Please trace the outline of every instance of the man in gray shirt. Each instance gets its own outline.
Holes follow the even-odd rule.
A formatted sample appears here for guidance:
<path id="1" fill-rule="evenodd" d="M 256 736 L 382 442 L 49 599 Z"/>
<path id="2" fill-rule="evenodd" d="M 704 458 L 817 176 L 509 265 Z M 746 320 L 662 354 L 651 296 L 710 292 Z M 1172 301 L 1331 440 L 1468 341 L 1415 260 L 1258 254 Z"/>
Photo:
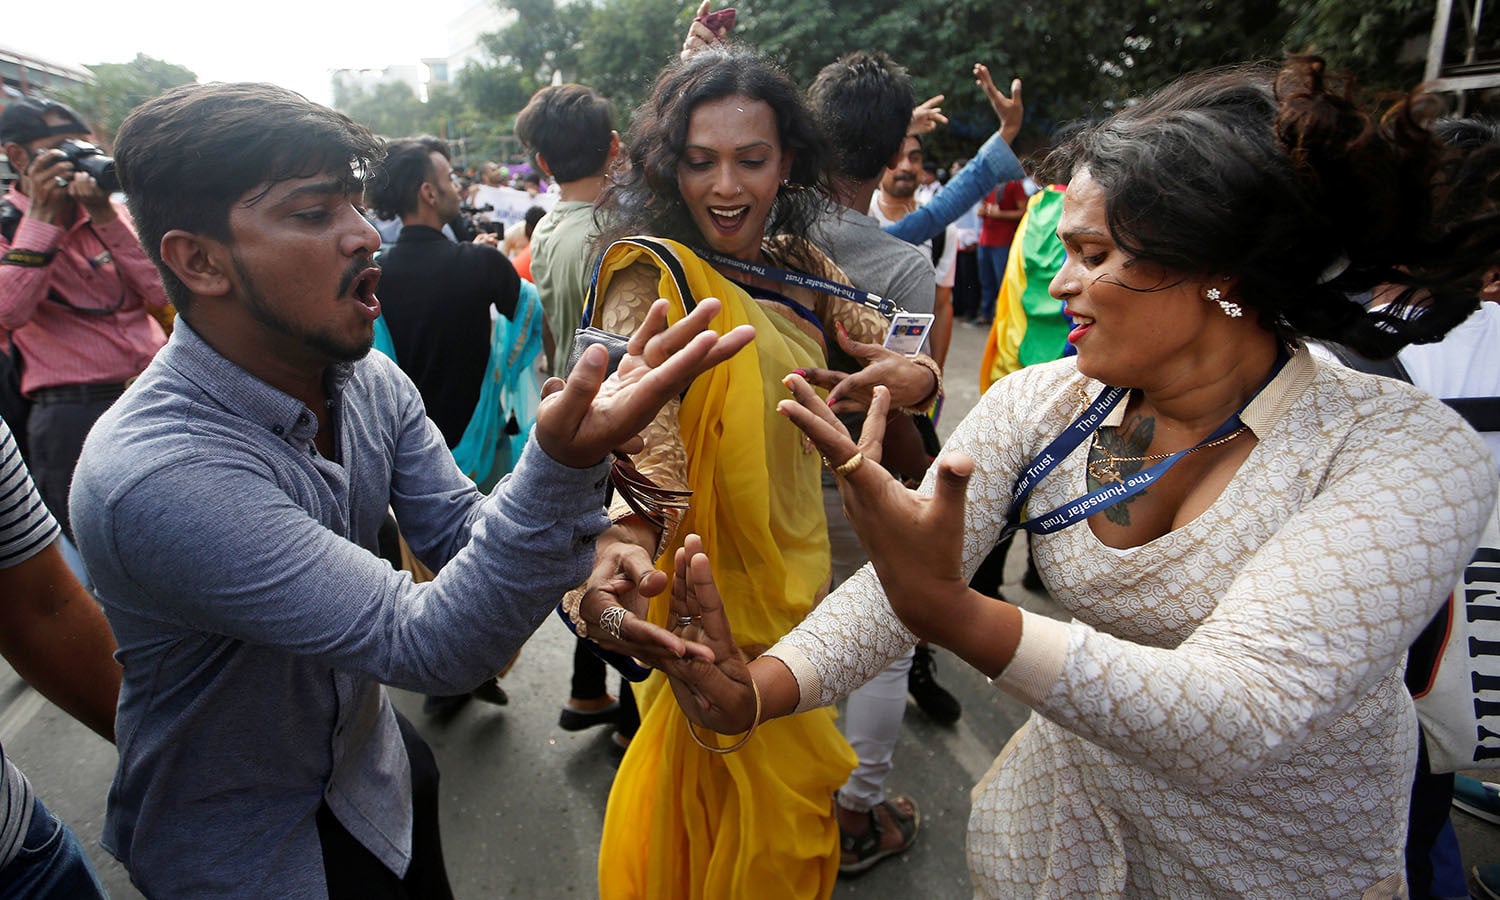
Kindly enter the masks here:
<path id="1" fill-rule="evenodd" d="M 382 683 L 427 693 L 460 693 L 493 675 L 591 565 L 593 537 L 608 524 L 602 507 L 609 449 L 627 442 L 700 371 L 744 346 L 749 334 L 702 335 L 706 315 L 645 341 L 642 334 L 608 382 L 602 350 L 587 353 L 565 387 L 551 381 L 530 441 L 510 476 L 485 497 L 460 473 L 412 383 L 384 356 L 372 353 L 378 236 L 356 209 L 362 177 L 383 152 L 378 140 L 349 118 L 270 85 L 217 84 L 182 87 L 135 110 L 116 136 L 117 166 L 145 245 L 181 315 L 168 346 L 90 434 L 71 496 L 78 541 L 117 639 L 124 674 L 117 720 L 119 759 L 102 840 L 148 896 L 449 896 L 437 830 L 435 773 L 429 749 L 392 709 Z M 377 531 L 392 506 L 415 553 L 439 575 L 419 586 L 376 556 Z"/>
<path id="2" fill-rule="evenodd" d="M 942 193 L 953 192 L 940 209 L 921 209 L 886 227 L 866 212 L 883 173 L 898 163 L 908 140 L 915 98 L 906 71 L 883 53 L 851 52 L 823 68 L 809 90 L 809 100 L 836 150 L 832 178 L 836 207 L 819 220 L 813 237 L 857 287 L 894 300 L 909 312 L 932 312 L 937 287 L 929 250 L 914 244 L 931 238 L 993 186 L 981 182 L 994 164 L 1021 171 L 1007 143 L 1021 125 L 1019 94 L 1009 101 L 985 84 L 1001 122 L 1001 131 L 982 150 L 983 163 Z M 843 728 L 860 761 L 838 794 L 836 806 L 841 830 L 841 872 L 853 875 L 911 847 L 920 821 L 915 802 L 907 796 L 886 797 L 884 784 L 892 769 L 895 746 L 904 713 L 914 655 L 909 654 L 895 661 L 849 697 Z M 866 563 L 866 556 L 844 514 L 833 476 L 824 472 L 824 495 L 836 585 Z M 956 700 L 932 678 L 930 650 L 920 648 L 923 669 L 918 670 L 919 702 L 935 698 L 950 724 L 961 713 Z M 831 367 L 856 372 L 851 363 L 867 362 L 830 350 Z M 863 414 L 840 414 L 852 434 L 861 433 Z M 885 461 L 889 467 L 896 455 L 888 453 Z M 853 348 L 868 355 L 872 348 Z M 809 375 L 818 384 L 819 372 Z"/>

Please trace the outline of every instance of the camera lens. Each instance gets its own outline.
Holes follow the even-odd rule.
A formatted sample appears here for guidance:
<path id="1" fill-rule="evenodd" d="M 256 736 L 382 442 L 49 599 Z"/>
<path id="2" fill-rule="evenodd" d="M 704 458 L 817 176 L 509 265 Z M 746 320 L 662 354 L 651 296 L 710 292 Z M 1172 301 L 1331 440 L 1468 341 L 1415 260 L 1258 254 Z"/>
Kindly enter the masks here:
<path id="1" fill-rule="evenodd" d="M 114 159 L 105 155 L 95 144 L 70 139 L 62 142 L 58 147 L 64 154 L 66 159 L 73 164 L 75 168 L 90 175 L 105 193 L 113 193 L 119 191 L 121 187 L 116 171 Z"/>

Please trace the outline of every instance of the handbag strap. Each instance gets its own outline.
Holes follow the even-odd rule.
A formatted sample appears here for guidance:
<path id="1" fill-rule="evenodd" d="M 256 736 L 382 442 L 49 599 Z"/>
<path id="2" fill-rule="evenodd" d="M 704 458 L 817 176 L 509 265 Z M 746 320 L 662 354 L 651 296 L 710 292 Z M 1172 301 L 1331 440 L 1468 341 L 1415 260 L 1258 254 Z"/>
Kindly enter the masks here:
<path id="1" fill-rule="evenodd" d="M 615 241 L 601 253 L 595 263 L 586 298 L 582 318 L 588 325 L 598 327 L 594 319 L 598 306 L 599 279 L 603 263 L 611 251 L 618 247 L 634 247 L 647 253 L 657 264 L 659 269 L 669 275 L 676 286 L 678 295 L 682 301 L 685 314 L 691 313 L 697 304 L 684 268 L 669 246 L 656 239 L 645 236 L 632 236 Z"/>

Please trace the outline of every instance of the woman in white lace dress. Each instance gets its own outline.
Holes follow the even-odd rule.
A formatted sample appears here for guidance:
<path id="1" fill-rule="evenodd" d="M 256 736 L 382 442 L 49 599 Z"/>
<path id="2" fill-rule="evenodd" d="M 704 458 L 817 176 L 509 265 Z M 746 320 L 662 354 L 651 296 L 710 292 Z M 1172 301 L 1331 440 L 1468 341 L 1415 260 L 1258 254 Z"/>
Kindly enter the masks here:
<path id="1" fill-rule="evenodd" d="M 1321 61 L 1297 58 L 1283 69 L 1243 68 L 1189 77 L 1070 140 L 1054 161 L 1070 182 L 1059 231 L 1068 259 L 1050 287 L 1072 318 L 1076 357 L 1024 370 L 995 385 L 955 433 L 922 490 L 910 493 L 864 459 L 880 453 L 878 426 L 854 444 L 800 377 L 780 410 L 800 424 L 840 474 L 845 506 L 874 561 L 748 667 L 737 652 L 699 544 L 689 539 L 673 604 L 680 635 L 709 644 L 719 662 L 669 666 L 683 711 L 703 726 L 733 734 L 765 719 L 830 704 L 919 638 L 947 647 L 1035 711 L 973 793 L 968 859 L 977 896 L 1378 897 L 1403 894 L 1403 838 L 1418 731 L 1401 675 L 1406 649 L 1440 605 L 1472 550 L 1494 498 L 1496 476 L 1481 440 L 1444 406 L 1406 385 L 1320 364 L 1302 346 L 1303 337 L 1340 341 L 1377 356 L 1441 334 L 1466 316 L 1497 242 L 1495 222 L 1444 222 L 1437 176 L 1440 150 L 1406 106 L 1377 124 L 1325 85 Z M 1073 621 L 1061 623 L 970 592 L 966 580 L 1008 525 L 1031 529 L 1039 572 Z M 1393 279 L 1411 287 L 1403 307 L 1368 313 L 1347 295 Z"/>

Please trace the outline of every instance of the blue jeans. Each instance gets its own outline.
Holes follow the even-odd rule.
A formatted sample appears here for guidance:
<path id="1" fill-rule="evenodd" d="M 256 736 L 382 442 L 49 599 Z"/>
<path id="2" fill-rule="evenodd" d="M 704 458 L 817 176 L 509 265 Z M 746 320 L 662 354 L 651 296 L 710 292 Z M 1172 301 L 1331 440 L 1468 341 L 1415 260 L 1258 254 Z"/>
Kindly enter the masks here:
<path id="1" fill-rule="evenodd" d="M 96 898 L 108 898 L 73 831 L 63 822 L 52 814 L 38 798 L 34 802 L 32 818 L 20 852 L 0 873 L 0 900 L 50 898 L 58 900 L 92 900 Z"/>
<path id="2" fill-rule="evenodd" d="M 978 254 L 980 293 L 977 318 L 982 321 L 990 321 L 995 317 L 997 299 L 1006 267 L 1010 250 L 1009 245 L 996 247 L 979 245 Z"/>

